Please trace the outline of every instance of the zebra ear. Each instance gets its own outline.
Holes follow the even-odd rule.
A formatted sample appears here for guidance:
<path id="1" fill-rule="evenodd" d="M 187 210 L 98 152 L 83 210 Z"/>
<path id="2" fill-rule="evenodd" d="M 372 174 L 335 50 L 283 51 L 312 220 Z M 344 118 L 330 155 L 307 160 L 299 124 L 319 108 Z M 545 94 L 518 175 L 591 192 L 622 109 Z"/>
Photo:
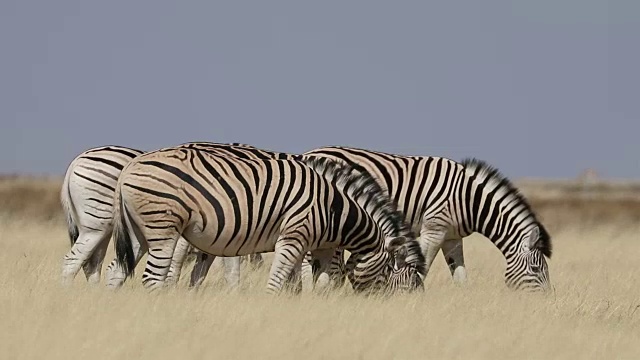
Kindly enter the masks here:
<path id="1" fill-rule="evenodd" d="M 407 251 L 406 247 L 400 247 L 394 254 L 395 265 L 396 269 L 398 269 L 402 268 L 406 265 L 406 261 Z"/>
<path id="2" fill-rule="evenodd" d="M 530 231 L 528 235 L 528 249 L 531 250 L 536 249 L 539 238 L 540 232 L 538 226 L 534 226 Z"/>
<path id="3" fill-rule="evenodd" d="M 389 253 L 394 253 L 396 250 L 407 242 L 407 238 L 403 236 L 398 236 L 400 237 L 395 237 L 387 241 L 386 247 L 386 251 L 391 252 Z"/>

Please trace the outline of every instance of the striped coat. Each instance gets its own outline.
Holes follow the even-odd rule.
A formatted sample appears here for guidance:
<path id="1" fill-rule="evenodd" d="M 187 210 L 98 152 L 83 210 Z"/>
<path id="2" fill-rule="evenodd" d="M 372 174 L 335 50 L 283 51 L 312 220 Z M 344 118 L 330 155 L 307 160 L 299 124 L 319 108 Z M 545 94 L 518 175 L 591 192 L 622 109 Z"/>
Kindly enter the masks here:
<path id="1" fill-rule="evenodd" d="M 153 290 L 161 287 L 168 271 L 176 241 L 181 235 L 202 252 L 220 256 L 235 256 L 271 251 L 275 252 L 267 288 L 270 293 L 278 292 L 296 265 L 301 263 L 305 253 L 343 248 L 352 253 L 346 266 L 348 275 L 354 289 L 359 291 L 383 288 L 415 288 L 421 286 L 423 259 L 419 253 L 406 256 L 414 262 L 401 270 L 394 266 L 393 254 L 401 248 L 411 251 L 415 248 L 407 245 L 413 242 L 387 196 L 372 179 L 352 168 L 325 159 L 295 160 L 251 160 L 214 155 L 197 149 L 176 148 L 147 153 L 136 158 L 124 168 L 117 184 L 115 202 L 119 205 L 114 213 L 117 260 L 111 269 L 109 285 L 117 288 L 129 276 L 144 253 L 149 253 L 143 279 L 145 286 Z M 405 278 L 410 284 L 398 284 Z"/>

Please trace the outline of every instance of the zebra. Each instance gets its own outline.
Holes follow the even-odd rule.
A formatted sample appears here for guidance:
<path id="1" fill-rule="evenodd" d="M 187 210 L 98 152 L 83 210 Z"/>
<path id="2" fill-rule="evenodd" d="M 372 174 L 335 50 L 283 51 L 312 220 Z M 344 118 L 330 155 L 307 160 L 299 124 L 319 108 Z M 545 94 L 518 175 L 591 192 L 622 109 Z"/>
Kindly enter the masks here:
<path id="1" fill-rule="evenodd" d="M 304 156 L 319 156 L 350 164 L 371 175 L 387 190 L 390 197 L 414 232 L 419 233 L 428 272 L 438 251 L 441 249 L 455 283 L 465 283 L 467 278 L 464 260 L 462 239 L 475 231 L 490 239 L 506 258 L 505 282 L 509 288 L 535 291 L 550 289 L 548 267 L 545 257 L 551 258 L 552 250 L 551 237 L 539 220 L 525 198 L 511 182 L 495 168 L 484 161 L 469 157 L 460 163 L 440 157 L 404 156 L 352 147 L 336 146 L 327 146 L 304 152 Z M 343 259 L 339 250 L 334 257 L 334 267 Z"/>
<path id="2" fill-rule="evenodd" d="M 296 268 L 288 280 L 293 287 L 299 291 L 303 288 L 310 288 L 315 287 L 319 289 L 327 288 L 331 286 L 336 288 L 343 285 L 346 271 L 343 261 L 339 262 L 334 259 L 331 252 L 317 252 L 313 255 L 309 251 L 305 256 L 301 269 Z M 246 144 L 233 143 L 225 146 L 223 154 L 246 159 L 294 159 L 305 156 L 262 149 Z M 196 261 L 190 277 L 189 287 L 198 288 L 204 281 L 216 257 L 196 250 Z M 179 278 L 182 266 L 189 250 L 193 248 L 182 236 L 176 246 L 166 283 L 173 283 Z M 180 144 L 179 148 L 193 148 L 206 151 L 213 151 L 220 153 L 221 144 L 197 141 Z M 250 263 L 257 267 L 264 263 L 260 253 L 249 255 Z M 237 274 L 239 270 L 239 263 L 235 263 L 225 268 L 225 275 L 229 272 Z M 325 268 L 325 272 L 312 271 L 311 262 L 317 264 L 316 269 Z M 301 282 L 293 283 L 301 274 Z M 240 257 L 241 261 L 246 257 Z"/>
<path id="3" fill-rule="evenodd" d="M 144 152 L 140 150 L 119 146 L 113 145 L 93 148 L 85 151 L 74 158 L 68 167 L 64 178 L 60 196 L 61 203 L 66 220 L 71 249 L 64 257 L 62 268 L 63 283 L 70 283 L 82 267 L 88 283 L 93 284 L 100 282 L 102 264 L 104 260 L 111 235 L 113 197 L 117 180 L 123 167 L 134 158 Z"/>
<path id="4" fill-rule="evenodd" d="M 235 143 L 225 144 L 214 143 L 199 141 L 189 142 L 178 145 L 177 148 L 191 148 L 223 155 L 236 157 L 246 159 L 292 159 L 298 155 L 291 154 L 260 149 L 248 144 Z M 189 287 L 194 288 L 198 288 L 204 280 L 215 258 L 215 256 L 202 252 L 196 250 L 196 261 L 190 277 Z M 189 250 L 193 248 L 185 239 L 181 237 L 176 246 L 172 260 L 172 262 L 166 283 L 175 283 L 180 276 L 181 269 Z M 255 268 L 260 267 L 264 261 L 260 253 L 256 253 L 245 256 L 249 258 L 249 263 Z M 243 256 L 238 258 L 240 260 L 225 268 L 225 276 L 228 272 L 233 273 L 239 273 L 240 262 L 246 257 Z M 223 257 L 226 266 L 229 257 Z"/>
<path id="5" fill-rule="evenodd" d="M 60 198 L 67 225 L 71 248 L 63 258 L 62 273 L 63 283 L 69 284 L 82 267 L 88 283 L 95 284 L 100 282 L 102 266 L 112 233 L 112 221 L 113 201 L 117 180 L 123 167 L 144 151 L 128 147 L 110 145 L 88 149 L 75 157 L 67 168 L 61 189 Z M 250 155 L 267 157 L 273 154 L 264 154 L 249 145 L 236 143 L 227 144 L 198 142 L 182 144 L 187 147 L 200 147 L 209 151 L 239 156 L 245 153 Z M 225 276 L 229 285 L 236 285 L 238 280 L 237 260 L 233 258 L 224 258 Z M 172 267 L 168 277 L 170 283 L 177 281 L 180 275 L 181 267 Z M 192 249 L 186 240 L 179 240 L 181 255 L 186 256 Z M 263 261 L 259 255 L 250 257 L 249 262 L 258 267 Z"/>
<path id="6" fill-rule="evenodd" d="M 267 287 L 268 294 L 279 293 L 294 268 L 301 263 L 306 252 L 331 252 L 338 247 L 351 251 L 346 265 L 347 275 L 355 292 L 421 288 L 424 270 L 424 259 L 418 246 L 407 246 L 417 242 L 401 220 L 401 216 L 391 204 L 386 194 L 371 177 L 349 166 L 325 159 L 260 160 L 221 156 L 194 148 L 175 148 L 146 153 L 137 157 L 125 166 L 118 180 L 115 197 L 114 234 L 117 259 L 108 266 L 109 287 L 119 288 L 128 277 L 132 276 L 135 266 L 144 254 L 148 252 L 147 264 L 142 277 L 143 286 L 153 292 L 162 287 L 171 262 L 176 241 L 182 236 L 203 252 L 220 256 L 234 256 L 275 251 Z M 401 268 L 393 255 L 397 252 L 401 253 L 397 258 L 412 259 Z M 402 253 L 403 247 L 409 253 L 405 258 Z M 402 284 L 404 278 L 412 283 Z"/>

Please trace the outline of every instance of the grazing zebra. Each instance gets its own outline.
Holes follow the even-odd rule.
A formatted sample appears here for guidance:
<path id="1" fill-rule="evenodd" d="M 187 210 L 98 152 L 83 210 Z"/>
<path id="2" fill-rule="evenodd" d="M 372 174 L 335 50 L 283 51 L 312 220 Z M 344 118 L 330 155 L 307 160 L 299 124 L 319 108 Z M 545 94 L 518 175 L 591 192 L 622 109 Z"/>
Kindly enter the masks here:
<path id="1" fill-rule="evenodd" d="M 268 293 L 278 293 L 294 268 L 301 263 L 306 252 L 330 252 L 339 247 L 351 252 L 346 265 L 348 277 L 355 291 L 382 289 L 392 290 L 421 288 L 425 261 L 418 246 L 409 246 L 414 240 L 384 192 L 372 178 L 350 167 L 326 159 L 292 160 L 253 160 L 221 156 L 192 148 L 174 148 L 147 153 L 135 158 L 123 170 L 116 186 L 114 221 L 114 231 L 117 259 L 109 265 L 109 286 L 117 288 L 130 276 L 141 257 L 148 251 L 147 264 L 141 280 L 150 291 L 162 286 L 170 266 L 176 242 L 181 235 L 201 251 L 219 256 L 235 256 L 275 251 L 267 287 Z M 412 259 L 401 267 L 394 266 L 393 252 L 404 247 L 409 254 L 405 257 L 400 250 L 397 259 Z"/>
<path id="2" fill-rule="evenodd" d="M 305 152 L 304 156 L 319 156 L 351 164 L 374 177 L 385 189 L 414 232 L 419 233 L 428 271 L 437 253 L 441 248 L 455 282 L 464 282 L 467 276 L 464 264 L 462 239 L 475 231 L 490 239 L 503 254 L 507 262 L 505 281 L 510 288 L 536 290 L 549 288 L 548 266 L 544 256 L 551 258 L 552 249 L 551 238 L 527 202 L 514 185 L 495 168 L 480 160 L 468 159 L 458 163 L 445 158 L 435 157 L 403 156 L 349 147 L 329 146 Z M 339 251 L 334 258 L 334 265 L 343 258 Z"/>
<path id="3" fill-rule="evenodd" d="M 61 202 L 67 222 L 71 248 L 64 258 L 62 268 L 63 283 L 70 283 L 82 267 L 88 282 L 92 284 L 99 283 L 102 265 L 112 233 L 112 221 L 113 201 L 117 180 L 123 167 L 135 157 L 144 152 L 140 150 L 119 146 L 104 146 L 90 149 L 78 155 L 71 163 L 66 172 L 61 192 Z M 183 146 L 195 146 L 214 152 L 240 156 L 244 153 L 260 155 L 260 151 L 244 144 L 190 143 Z M 225 274 L 230 285 L 236 285 L 238 280 L 236 258 L 224 258 Z M 181 268 L 171 268 L 169 279 L 177 282 Z M 179 243 L 185 257 L 190 248 L 187 242 L 183 238 Z M 261 258 L 252 256 L 250 262 L 254 264 L 262 262 Z"/>
<path id="4" fill-rule="evenodd" d="M 396 275 L 390 279 L 389 287 L 397 291 L 411 291 L 416 288 L 423 288 L 423 281 L 425 269 L 417 269 L 418 263 L 421 267 L 425 262 L 425 260 L 418 241 L 408 242 L 405 247 L 401 247 L 395 252 L 394 257 L 396 268 Z"/>

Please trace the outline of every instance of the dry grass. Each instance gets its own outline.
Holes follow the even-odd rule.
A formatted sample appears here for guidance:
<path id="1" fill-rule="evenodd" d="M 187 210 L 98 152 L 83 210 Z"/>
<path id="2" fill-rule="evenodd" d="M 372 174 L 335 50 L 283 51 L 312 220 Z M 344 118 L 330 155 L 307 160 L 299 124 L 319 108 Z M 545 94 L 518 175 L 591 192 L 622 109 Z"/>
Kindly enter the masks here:
<path id="1" fill-rule="evenodd" d="M 0 176 L 0 215 L 4 218 L 14 218 L 18 219 L 27 217 L 36 221 L 45 221 L 63 219 L 60 203 L 60 191 L 62 183 L 62 179 L 58 178 L 47 178 L 18 176 L 14 175 L 12 176 Z"/>
<path id="2" fill-rule="evenodd" d="M 586 226 L 581 222 L 553 226 L 555 252 L 550 265 L 555 293 L 533 295 L 507 291 L 503 283 L 504 260 L 497 250 L 480 235 L 464 240 L 470 283 L 462 288 L 453 285 L 443 260 L 439 256 L 429 276 L 425 293 L 384 298 L 366 298 L 352 294 L 349 289 L 324 297 L 316 295 L 269 297 L 263 294 L 267 269 L 242 274 L 242 288 L 233 294 L 226 291 L 219 269 L 215 266 L 201 291 L 193 294 L 185 289 L 185 281 L 192 264 L 185 271 L 179 288 L 151 296 L 141 289 L 139 266 L 137 277 L 118 292 L 89 287 L 80 273 L 72 289 L 61 288 L 59 280 L 61 258 L 68 249 L 66 230 L 58 215 L 45 216 L 45 194 L 32 197 L 39 200 L 39 206 L 28 205 L 29 201 L 18 202 L 12 209 L 0 198 L 4 211 L 0 215 L 0 320 L 0 357 L 4 359 L 83 359 L 133 358 L 138 359 L 200 358 L 241 359 L 251 358 L 388 359 L 528 358 L 541 359 L 557 358 L 632 359 L 640 355 L 640 274 L 636 268 L 640 254 L 639 223 L 598 222 L 598 227 Z M 18 192 L 0 191 L 0 197 L 7 193 L 20 199 Z M 544 216 L 551 221 L 552 212 Z M 110 250 L 107 261 L 114 256 Z"/>

